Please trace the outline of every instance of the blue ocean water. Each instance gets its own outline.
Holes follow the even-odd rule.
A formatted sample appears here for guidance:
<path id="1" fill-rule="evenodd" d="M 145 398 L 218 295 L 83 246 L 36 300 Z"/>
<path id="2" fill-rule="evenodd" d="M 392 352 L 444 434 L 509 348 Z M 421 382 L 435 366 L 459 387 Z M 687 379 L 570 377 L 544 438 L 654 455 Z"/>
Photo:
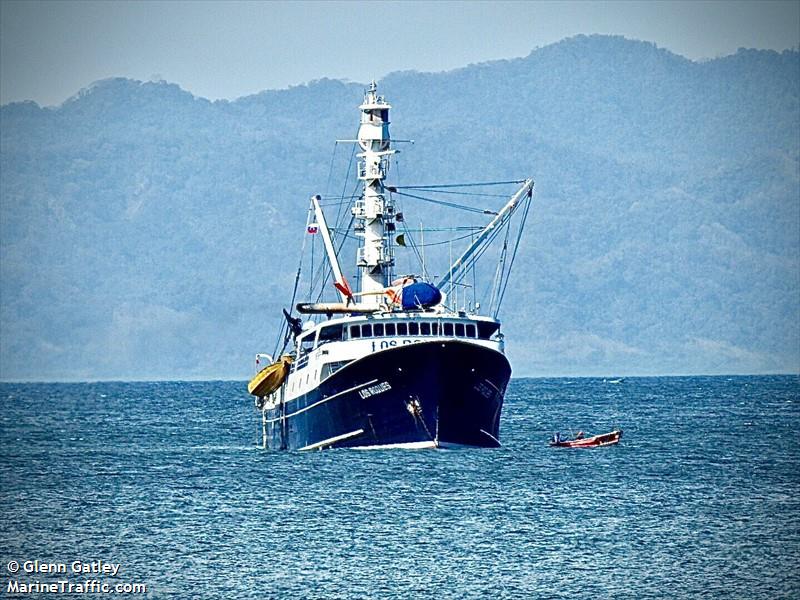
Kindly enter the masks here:
<path id="1" fill-rule="evenodd" d="M 598 379 L 513 379 L 501 422 L 502 449 L 275 452 L 258 448 L 259 420 L 242 382 L 0 384 L 1 416 L 0 586 L 7 590 L 9 560 L 61 563 L 98 560 L 122 564 L 117 578 L 99 575 L 98 580 L 147 583 L 150 598 L 468 598 L 655 597 L 800 598 L 800 449 L 800 380 L 797 376 L 629 378 L 618 384 Z M 619 446 L 587 450 L 551 449 L 545 443 L 555 429 L 601 433 L 616 426 L 625 429 Z M 20 573 L 18 581 L 55 581 L 65 575 Z"/>

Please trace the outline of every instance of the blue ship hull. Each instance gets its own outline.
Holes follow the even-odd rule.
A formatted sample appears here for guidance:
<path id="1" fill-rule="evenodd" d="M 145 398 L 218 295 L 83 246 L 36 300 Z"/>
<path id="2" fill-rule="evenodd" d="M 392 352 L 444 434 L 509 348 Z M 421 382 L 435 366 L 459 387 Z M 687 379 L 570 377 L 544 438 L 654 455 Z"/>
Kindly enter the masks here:
<path id="1" fill-rule="evenodd" d="M 379 351 L 352 362 L 323 381 L 314 390 L 264 412 L 266 446 L 275 449 L 309 449 L 341 447 L 400 446 L 413 447 L 466 446 L 499 447 L 499 423 L 504 395 L 511 373 L 509 362 L 502 353 L 476 344 L 448 339 L 411 344 Z"/>

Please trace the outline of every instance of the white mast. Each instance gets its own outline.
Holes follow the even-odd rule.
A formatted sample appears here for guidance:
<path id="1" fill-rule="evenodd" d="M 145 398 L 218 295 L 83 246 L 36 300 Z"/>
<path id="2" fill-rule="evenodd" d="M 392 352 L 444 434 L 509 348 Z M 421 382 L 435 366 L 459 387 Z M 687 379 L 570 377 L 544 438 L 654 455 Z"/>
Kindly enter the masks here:
<path id="1" fill-rule="evenodd" d="M 361 148 L 359 167 L 359 178 L 363 183 L 363 196 L 353 207 L 353 213 L 357 220 L 355 228 L 357 233 L 363 236 L 363 244 L 358 250 L 357 265 L 361 270 L 361 283 L 360 292 L 368 294 L 361 297 L 361 303 L 379 305 L 382 300 L 381 292 L 389 284 L 390 270 L 394 262 L 389 233 L 393 226 L 394 211 L 391 201 L 385 193 L 384 181 L 389 167 L 389 158 L 395 151 L 390 148 L 389 121 L 389 105 L 382 96 L 377 96 L 377 84 L 373 81 L 366 92 L 363 104 L 359 107 L 361 111 L 361 119 L 358 134 L 358 142 Z"/>

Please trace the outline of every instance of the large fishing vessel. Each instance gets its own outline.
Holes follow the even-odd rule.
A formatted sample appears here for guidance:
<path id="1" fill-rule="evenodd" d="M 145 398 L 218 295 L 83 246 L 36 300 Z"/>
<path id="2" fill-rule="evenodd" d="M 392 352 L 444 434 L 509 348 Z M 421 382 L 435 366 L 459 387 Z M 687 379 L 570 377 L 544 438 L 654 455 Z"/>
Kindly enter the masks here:
<path id="1" fill-rule="evenodd" d="M 320 281 L 319 296 L 285 310 L 281 333 L 273 355 L 260 354 L 256 356 L 257 373 L 248 386 L 261 416 L 262 443 L 265 448 L 306 450 L 346 447 L 495 447 L 500 445 L 500 416 L 511 370 L 497 316 L 532 198 L 533 180 L 418 186 L 389 185 L 386 181 L 394 154 L 389 133 L 389 106 L 373 82 L 366 91 L 356 140 L 344 140 L 356 148 L 358 192 L 336 198 L 311 197 L 306 238 L 320 239 L 326 255 L 325 268 L 310 269 Z M 466 247 L 439 277 L 430 277 L 425 262 L 424 228 L 413 229 L 397 205 L 399 197 L 429 200 L 441 208 L 450 206 L 476 213 L 485 221 L 467 228 L 439 227 L 437 231 L 460 231 Z M 477 262 L 496 238 L 505 233 L 489 290 L 492 299 L 485 315 L 475 295 Z M 470 197 L 499 197 L 478 191 L 494 184 L 514 185 L 514 191 L 498 211 L 457 204 L 438 195 L 468 189 Z M 339 261 L 346 239 L 357 239 L 355 292 L 343 273 Z M 334 200 L 349 204 L 351 227 L 328 226 L 323 208 Z M 420 274 L 396 275 L 395 250 L 402 248 L 420 259 Z M 291 304 L 295 303 L 303 261 L 302 257 Z M 512 218 L 517 215 L 516 239 L 510 238 Z M 338 296 L 325 302 L 324 289 Z"/>

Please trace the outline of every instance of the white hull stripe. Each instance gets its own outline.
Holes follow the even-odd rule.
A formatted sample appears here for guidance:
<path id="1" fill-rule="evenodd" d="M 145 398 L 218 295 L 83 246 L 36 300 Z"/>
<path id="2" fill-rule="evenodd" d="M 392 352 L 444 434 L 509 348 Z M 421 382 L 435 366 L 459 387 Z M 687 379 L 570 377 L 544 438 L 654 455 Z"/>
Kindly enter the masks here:
<path id="1" fill-rule="evenodd" d="M 438 444 L 439 447 L 445 449 L 449 449 L 470 448 L 478 448 L 478 446 L 471 445 L 452 442 L 444 442 L 440 441 Z"/>
<path id="2" fill-rule="evenodd" d="M 390 444 L 381 445 L 359 446 L 354 447 L 351 449 L 358 450 L 392 449 L 416 449 L 435 448 L 439 445 L 436 441 L 426 441 Z"/>
<path id="3" fill-rule="evenodd" d="M 272 419 L 267 419 L 266 423 L 273 423 L 279 421 L 283 418 L 289 418 L 304 412 L 324 403 L 334 399 L 342 395 L 378 382 L 377 378 L 369 381 L 352 387 L 332 395 L 294 412 L 289 414 L 284 417 L 280 417 Z"/>
<path id="4" fill-rule="evenodd" d="M 348 433 L 333 437 L 310 445 L 300 448 L 300 450 L 311 450 L 328 446 L 340 441 L 354 437 L 362 434 L 365 431 L 362 429 L 358 429 L 358 430 Z"/>
<path id="5" fill-rule="evenodd" d="M 499 445 L 500 445 L 500 441 L 496 438 L 484 430 L 480 428 L 480 432 L 484 434 L 490 438 L 494 441 Z"/>
<path id="6" fill-rule="evenodd" d="M 451 442 L 435 441 L 421 441 L 417 442 L 412 442 L 381 445 L 359 446 L 348 448 L 354 450 L 371 450 L 394 449 L 422 449 L 441 448 L 445 449 L 468 448 L 476 448 L 476 446 Z"/>

